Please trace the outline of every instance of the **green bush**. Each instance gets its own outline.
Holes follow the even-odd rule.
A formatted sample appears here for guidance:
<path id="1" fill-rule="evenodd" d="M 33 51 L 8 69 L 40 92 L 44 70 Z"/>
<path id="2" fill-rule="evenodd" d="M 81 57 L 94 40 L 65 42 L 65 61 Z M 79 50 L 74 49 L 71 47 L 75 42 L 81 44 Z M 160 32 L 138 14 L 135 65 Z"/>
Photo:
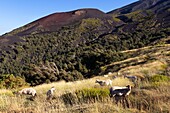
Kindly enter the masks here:
<path id="1" fill-rule="evenodd" d="M 109 90 L 108 89 L 104 89 L 103 87 L 103 89 L 99 88 L 87 88 L 80 90 L 76 91 L 76 94 L 79 100 L 85 101 L 94 100 L 99 100 L 97 101 L 102 100 L 105 98 L 109 97 Z M 82 100 L 83 99 L 85 100 Z"/>
<path id="2" fill-rule="evenodd" d="M 20 87 L 25 86 L 29 85 L 27 84 L 29 83 L 26 83 L 24 79 L 18 76 L 14 76 L 13 74 L 4 74 L 0 76 L 0 88 L 4 88 L 11 89 Z"/>
<path id="3" fill-rule="evenodd" d="M 166 82 L 170 81 L 170 77 L 163 75 L 156 75 L 149 77 L 149 82 L 154 82 L 152 83 L 161 82 Z"/>
<path id="4" fill-rule="evenodd" d="M 65 104 L 66 105 L 72 105 L 76 103 L 77 101 L 77 100 L 76 96 L 72 93 L 68 92 L 68 93 L 62 95 L 61 98 Z"/>
<path id="5" fill-rule="evenodd" d="M 89 19 L 83 19 L 79 28 L 80 32 L 86 32 L 90 30 L 96 29 L 98 27 L 102 25 L 102 21 L 99 19 L 91 18 L 87 18 Z"/>

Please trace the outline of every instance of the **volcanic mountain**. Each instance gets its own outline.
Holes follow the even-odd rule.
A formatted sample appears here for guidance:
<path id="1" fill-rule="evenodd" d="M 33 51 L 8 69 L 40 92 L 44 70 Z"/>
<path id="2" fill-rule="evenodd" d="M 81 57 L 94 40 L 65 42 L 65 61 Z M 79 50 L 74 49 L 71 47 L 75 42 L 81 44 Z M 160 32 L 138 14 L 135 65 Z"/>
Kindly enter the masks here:
<path id="1" fill-rule="evenodd" d="M 92 9 L 88 8 L 90 9 L 81 9 L 68 12 L 60 12 L 52 14 L 49 15 L 41 18 L 22 27 L 22 30 L 19 28 L 11 32 L 15 32 L 14 34 L 18 36 L 21 36 L 31 34 L 38 33 L 51 32 L 56 31 L 63 26 L 71 25 L 72 24 L 76 24 L 74 23 L 78 22 L 83 19 L 90 18 L 100 18 L 102 19 L 107 18 L 111 18 L 110 16 L 101 11 L 97 9 Z"/>
<path id="2" fill-rule="evenodd" d="M 7 44 L 11 44 L 20 41 L 24 41 L 19 38 L 20 37 L 28 35 L 37 34 L 45 33 L 49 33 L 57 31 L 59 31 L 62 27 L 76 24 L 77 23 L 81 22 L 81 20 L 89 18 L 98 18 L 102 20 L 111 20 L 112 22 L 112 17 L 97 9 L 94 9 L 90 8 L 88 9 L 81 9 L 68 12 L 63 12 L 51 14 L 47 16 L 41 18 L 22 27 L 16 29 L 11 32 L 7 33 L 1 37 L 0 38 L 0 46 L 3 46 Z M 113 26 L 119 25 L 120 24 L 124 22 L 113 22 Z"/>
<path id="3" fill-rule="evenodd" d="M 108 64 L 136 56 L 134 54 L 127 55 L 129 54 L 119 51 L 122 51 L 141 48 L 141 47 L 165 44 L 170 43 L 170 37 L 169 39 L 170 31 L 169 27 L 170 25 L 170 7 L 169 9 L 170 1 L 168 0 L 139 0 L 139 1 L 118 9 L 105 13 L 97 9 L 80 9 L 72 11 L 55 13 L 41 18 L 14 30 L 1 36 L 0 37 L 0 76 L 6 74 L 13 74 L 16 76 L 20 76 L 24 77 L 26 81 L 32 85 L 43 84 L 41 83 L 57 81 L 62 79 L 69 81 L 91 77 L 100 73 L 106 70 L 99 68 Z M 120 65 L 116 65 L 112 70 L 116 71 L 121 68 Z"/>

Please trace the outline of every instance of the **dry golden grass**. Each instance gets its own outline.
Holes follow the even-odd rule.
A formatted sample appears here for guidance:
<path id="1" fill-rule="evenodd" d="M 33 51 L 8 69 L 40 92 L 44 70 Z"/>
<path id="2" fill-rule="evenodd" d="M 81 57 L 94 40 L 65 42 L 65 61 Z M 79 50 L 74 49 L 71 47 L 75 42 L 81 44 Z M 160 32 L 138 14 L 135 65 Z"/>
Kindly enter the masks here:
<path id="1" fill-rule="evenodd" d="M 129 50 L 121 51 L 121 53 L 127 53 L 131 52 L 144 51 L 153 49 L 154 50 L 161 50 L 168 49 L 170 46 L 170 44 L 165 44 L 163 45 L 159 45 L 151 46 L 141 47 L 143 48 Z M 170 37 L 169 36 L 169 38 L 170 38 Z"/>
<path id="2" fill-rule="evenodd" d="M 80 103 L 72 106 L 68 105 L 70 106 L 65 105 L 62 99 L 61 98 L 62 95 L 68 93 L 68 92 L 73 94 L 74 96 L 76 90 L 80 90 L 86 88 L 95 88 L 95 87 L 99 88 L 101 87 L 102 88 L 99 84 L 95 83 L 96 78 L 101 79 L 107 79 L 104 77 L 95 77 L 91 79 L 81 80 L 83 81 L 68 82 L 62 81 L 54 83 L 49 84 L 45 84 L 34 87 L 37 91 L 37 95 L 38 95 L 34 101 L 31 101 L 25 98 L 29 98 L 29 96 L 19 96 L 13 95 L 11 90 L 0 90 L 0 93 L 5 95 L 0 95 L 0 111 L 5 112 L 13 112 L 11 111 L 20 112 L 18 111 L 25 112 L 30 112 L 30 111 L 39 113 L 46 112 L 62 112 L 60 113 L 66 112 L 66 113 L 71 111 L 76 112 L 78 113 L 81 109 L 82 110 L 87 113 L 91 112 L 96 113 L 101 113 L 101 109 L 103 111 L 106 109 L 102 109 L 103 104 L 102 103 L 97 101 L 90 103 Z M 56 89 L 55 94 L 56 99 L 50 101 L 50 102 L 46 100 L 46 91 L 50 89 L 53 85 Z M 113 81 L 113 85 L 122 86 L 129 84 L 133 84 L 131 82 L 123 78 L 118 78 L 114 80 Z M 123 110 L 123 108 L 115 109 L 115 104 L 113 104 L 112 100 L 108 99 L 106 99 L 108 103 L 109 104 L 103 105 L 105 106 L 109 109 L 115 112 L 119 112 L 119 111 Z M 105 88 L 109 88 L 107 87 L 102 87 Z"/>
<path id="3" fill-rule="evenodd" d="M 79 102 L 77 97 L 74 97 L 75 94 L 76 96 L 75 90 L 80 90 L 84 88 L 95 88 L 95 87 L 103 89 L 104 88 L 108 89 L 108 87 L 102 87 L 95 83 L 96 78 L 101 79 L 106 79 L 106 78 L 99 76 L 101 77 L 93 77 L 95 78 L 80 81 L 72 82 L 65 82 L 63 81 L 49 84 L 45 84 L 34 87 L 37 90 L 38 94 L 34 101 L 33 101 L 26 99 L 30 96 L 24 96 L 8 95 L 12 93 L 12 91 L 10 90 L 0 90 L 0 112 L 23 112 L 44 113 L 77 113 L 81 112 L 86 113 L 118 113 L 120 112 L 125 113 L 123 112 L 130 113 L 139 113 L 152 112 L 156 111 L 154 109 L 161 112 L 169 112 L 170 110 L 168 106 L 169 104 L 170 106 L 170 100 L 166 100 L 170 97 L 170 90 L 169 88 L 170 84 L 166 83 L 162 83 L 158 86 L 154 86 L 146 81 L 142 83 L 139 83 L 141 87 L 134 88 L 132 89 L 132 93 L 130 96 L 130 109 L 124 109 L 121 104 L 117 106 L 110 97 L 103 98 L 102 100 L 97 100 L 93 99 L 88 101 L 83 101 Z M 113 86 L 124 86 L 128 84 L 134 85 L 133 84 L 133 83 L 129 81 L 129 80 L 122 77 L 119 77 L 113 80 Z M 46 101 L 46 91 L 52 87 L 53 85 L 56 89 L 55 96 L 56 98 L 50 101 Z M 65 104 L 65 103 L 62 96 L 68 93 L 72 93 L 73 97 L 74 98 L 70 97 L 67 98 L 75 101 L 73 105 L 67 104 Z M 102 103 L 105 102 L 107 103 Z"/>
<path id="4" fill-rule="evenodd" d="M 121 68 L 123 69 L 119 70 L 119 74 L 122 75 L 126 74 L 133 75 L 134 75 L 140 78 L 145 78 L 145 76 L 150 76 L 154 75 L 158 73 L 158 71 L 160 72 L 165 70 L 164 66 L 166 65 L 166 64 L 157 60 L 155 61 L 139 65 L 126 67 L 127 68 Z"/>
<path id="5" fill-rule="evenodd" d="M 46 93 L 46 91 L 47 91 L 53 86 L 55 87 L 57 91 L 57 95 L 63 94 L 63 92 L 68 92 L 66 91 L 70 92 L 74 92 L 76 90 L 89 87 L 93 87 L 97 84 L 95 84 L 95 79 L 87 79 L 85 80 L 78 81 L 72 82 L 68 82 L 62 81 L 54 83 L 48 84 L 38 85 L 40 86 L 35 87 L 36 90 L 41 93 Z"/>
<path id="6" fill-rule="evenodd" d="M 12 91 L 5 89 L 1 89 L 0 91 L 0 95 L 8 95 L 9 96 L 13 95 Z"/>
<path id="7" fill-rule="evenodd" d="M 163 44 L 165 45 L 150 46 L 142 48 L 129 50 L 119 52 L 122 53 L 127 53 L 128 56 L 133 56 L 132 58 L 128 58 L 121 61 L 111 63 L 107 65 L 101 67 L 101 70 L 105 71 L 109 70 L 113 70 L 111 69 L 117 66 L 119 66 L 120 70 L 121 69 L 134 65 L 132 66 L 142 66 L 140 65 L 144 63 L 142 62 L 144 62 L 148 63 L 157 61 L 158 62 L 165 63 L 165 65 L 168 63 L 166 63 L 169 58 L 170 54 L 170 44 Z M 158 65 L 160 64 L 155 64 Z"/>

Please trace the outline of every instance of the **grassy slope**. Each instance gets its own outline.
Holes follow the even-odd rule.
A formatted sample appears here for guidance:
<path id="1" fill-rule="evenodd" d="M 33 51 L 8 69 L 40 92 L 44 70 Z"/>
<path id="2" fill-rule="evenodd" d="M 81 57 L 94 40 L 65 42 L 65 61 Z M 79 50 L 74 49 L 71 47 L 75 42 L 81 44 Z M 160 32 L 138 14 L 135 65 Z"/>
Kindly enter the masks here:
<path id="1" fill-rule="evenodd" d="M 140 73 L 141 68 L 145 69 L 143 68 L 149 68 L 144 71 L 149 71 L 149 69 L 151 69 L 153 73 L 154 69 L 154 68 L 158 68 L 160 70 L 164 70 L 169 64 L 170 46 L 169 44 L 165 44 L 167 45 L 148 46 L 143 48 L 129 50 L 125 51 L 121 51 L 120 53 L 126 53 L 127 56 L 131 56 L 131 58 L 128 58 L 124 60 L 118 62 L 114 62 L 108 65 L 106 65 L 100 68 L 105 72 L 118 70 L 116 71 L 123 71 L 124 73 L 127 72 L 128 69 L 130 71 L 128 72 L 129 74 L 131 70 L 133 74 L 136 73 L 134 74 Z"/>
<path id="2" fill-rule="evenodd" d="M 67 82 L 67 83 L 63 81 L 49 84 L 45 84 L 34 87 L 37 90 L 38 94 L 37 98 L 33 101 L 27 100 L 25 96 L 20 97 L 13 95 L 11 90 L 0 90 L 0 111 L 3 112 L 20 112 L 18 111 L 25 112 L 57 112 L 61 113 L 74 112 L 76 113 L 81 112 L 89 113 L 90 112 L 97 113 L 101 113 L 105 112 L 109 113 L 118 112 L 161 112 L 170 112 L 170 107 L 169 109 L 170 103 L 170 91 L 169 87 L 170 87 L 169 81 L 163 80 L 155 81 L 149 78 L 157 74 L 165 75 L 169 75 L 168 73 L 169 65 L 170 45 L 165 45 L 161 46 L 151 46 L 143 48 L 126 51 L 121 52 L 127 52 L 127 54 L 133 54 L 134 56 L 133 58 L 129 58 L 125 60 L 105 66 L 105 71 L 113 69 L 111 67 L 115 66 L 115 64 L 119 64 L 124 66 L 117 71 L 108 77 L 113 80 L 113 85 L 124 86 L 128 84 L 134 85 L 128 80 L 121 77 L 124 73 L 134 74 L 141 77 L 143 79 L 138 80 L 137 84 L 132 90 L 132 92 L 129 98 L 130 104 L 130 109 L 123 109 L 122 104 L 116 105 L 109 96 L 108 89 L 110 87 L 101 87 L 97 84 L 95 84 L 95 79 L 109 79 L 102 76 L 98 76 L 94 78 L 73 82 Z M 56 88 L 55 96 L 56 98 L 50 101 L 46 101 L 45 93 L 51 86 L 55 86 Z M 85 91 L 84 96 L 77 92 L 79 91 Z M 135 64 L 132 67 L 124 64 L 133 63 Z M 146 60 L 146 62 L 141 64 L 139 59 Z M 150 59 L 142 57 L 146 55 L 150 55 Z M 118 78 L 112 79 L 118 73 L 120 74 Z M 108 103 L 102 103 L 106 101 Z"/>

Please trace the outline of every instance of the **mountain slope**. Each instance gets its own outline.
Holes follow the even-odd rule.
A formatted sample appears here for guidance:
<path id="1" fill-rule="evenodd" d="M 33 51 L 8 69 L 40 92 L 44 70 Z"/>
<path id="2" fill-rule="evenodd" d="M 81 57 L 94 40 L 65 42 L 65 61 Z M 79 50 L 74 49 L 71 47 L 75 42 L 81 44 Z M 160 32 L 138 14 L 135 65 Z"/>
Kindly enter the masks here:
<path id="1" fill-rule="evenodd" d="M 147 4 L 147 0 L 143 0 L 113 11 L 106 13 L 96 9 L 81 9 L 73 11 L 61 13 L 55 13 L 37 20 L 0 37 L 0 79 L 2 79 L 5 74 L 13 74 L 16 76 L 20 76 L 26 79 L 26 81 L 32 85 L 34 85 L 56 81 L 63 79 L 69 81 L 92 77 L 101 73 L 100 67 L 104 67 L 115 62 L 121 61 L 133 57 L 133 54 L 128 54 L 119 51 L 122 51 L 141 48 L 146 46 L 161 45 L 170 43 L 170 38 L 168 37 L 170 33 L 169 23 L 169 9 L 165 8 L 169 6 L 169 1 L 164 0 L 154 1 L 153 0 L 148 3 L 147 7 L 141 7 L 142 4 Z M 112 67 L 112 71 L 118 71 L 120 65 L 115 65 L 119 67 Z M 165 9 L 165 14 L 159 13 L 158 8 L 163 11 Z M 125 10 L 129 10 L 127 13 L 121 13 Z M 108 72 L 109 68 L 105 71 Z"/>
<path id="2" fill-rule="evenodd" d="M 150 10 L 156 13 L 156 14 L 161 13 L 163 12 L 161 11 L 168 9 L 170 4 L 170 1 L 168 0 L 140 0 L 136 2 L 123 7 L 118 9 L 116 9 L 112 11 L 111 11 L 107 13 L 116 14 L 126 14 L 132 12 L 134 12 L 140 10 Z"/>
<path id="3" fill-rule="evenodd" d="M 113 21 L 111 16 L 106 14 L 103 12 L 97 9 L 80 9 L 78 10 L 68 12 L 56 13 L 55 13 L 39 19 L 24 26 L 16 29 L 0 37 L 0 46 L 3 47 L 4 45 L 8 45 L 12 44 L 16 42 L 23 41 L 21 38 L 21 37 L 29 35 L 40 34 L 55 32 L 62 30 L 62 27 L 66 26 L 70 26 L 76 24 L 80 24 L 83 19 L 94 18 L 102 20 L 106 26 L 110 26 L 108 27 L 103 29 L 101 27 L 99 31 L 103 31 L 104 33 L 105 29 L 107 31 L 111 29 L 116 26 L 120 25 L 124 22 L 115 22 Z"/>
<path id="4" fill-rule="evenodd" d="M 155 21 L 159 21 L 162 25 L 161 27 L 169 27 L 170 25 L 169 23 L 170 19 L 169 12 L 170 14 L 170 1 L 168 0 L 140 0 L 136 2 L 121 8 L 113 10 L 113 11 L 108 12 L 108 14 L 120 15 L 119 16 L 119 18 L 125 17 L 123 18 L 129 18 L 125 15 L 132 13 L 132 12 L 134 13 L 135 12 L 139 14 L 144 16 L 148 14 L 149 13 L 153 14 L 155 19 Z"/>
<path id="5" fill-rule="evenodd" d="M 19 30 L 21 29 L 17 29 L 21 32 L 19 32 L 14 35 L 24 35 L 36 33 L 50 32 L 57 31 L 60 27 L 65 26 L 71 24 L 73 24 L 83 19 L 90 18 L 109 18 L 109 16 L 108 16 L 103 12 L 97 9 L 81 9 L 77 10 L 68 12 L 55 13 L 39 19 L 25 26 L 24 25 L 24 30 L 21 31 Z"/>

